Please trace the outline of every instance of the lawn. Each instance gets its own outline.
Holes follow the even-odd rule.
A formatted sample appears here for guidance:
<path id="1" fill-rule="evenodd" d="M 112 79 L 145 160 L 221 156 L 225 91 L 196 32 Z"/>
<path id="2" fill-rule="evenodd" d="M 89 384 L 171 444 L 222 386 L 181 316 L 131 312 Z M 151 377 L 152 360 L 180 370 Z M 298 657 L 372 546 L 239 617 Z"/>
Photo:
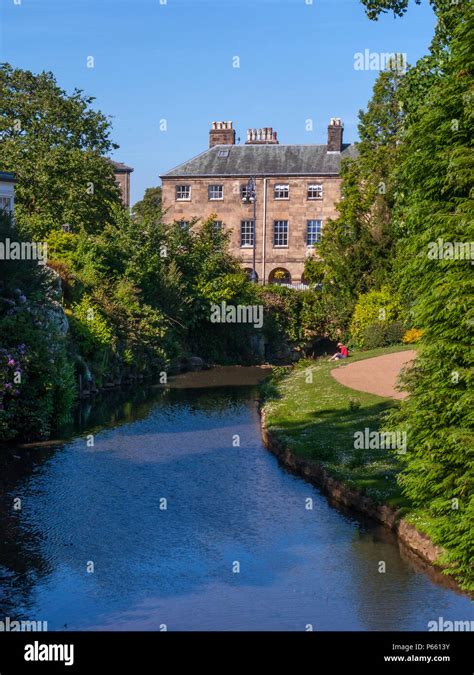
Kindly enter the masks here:
<path id="1" fill-rule="evenodd" d="M 317 461 L 334 477 L 366 494 L 378 503 L 390 504 L 399 507 L 408 505 L 397 484 L 396 477 L 399 467 L 397 455 L 391 450 L 362 450 L 354 448 L 354 433 L 369 428 L 372 432 L 379 429 L 388 410 L 399 402 L 379 396 L 350 389 L 340 384 L 331 376 L 330 371 L 342 363 L 305 360 L 299 362 L 292 370 L 284 374 L 279 372 L 270 384 L 263 386 L 263 394 L 267 399 L 264 406 L 267 428 L 296 454 Z M 392 347 L 351 354 L 350 362 L 399 351 L 414 347 L 397 345 Z"/>

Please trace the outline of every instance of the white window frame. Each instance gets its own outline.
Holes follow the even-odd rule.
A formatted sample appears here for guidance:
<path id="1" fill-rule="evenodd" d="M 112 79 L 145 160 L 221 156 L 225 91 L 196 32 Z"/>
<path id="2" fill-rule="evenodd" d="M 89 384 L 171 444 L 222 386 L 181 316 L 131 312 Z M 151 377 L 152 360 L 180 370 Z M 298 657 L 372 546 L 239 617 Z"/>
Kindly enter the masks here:
<path id="1" fill-rule="evenodd" d="M 289 184 L 275 184 L 274 187 L 274 199 L 277 200 L 289 200 Z M 285 195 L 286 192 L 286 196 L 282 196 L 278 193 L 282 193 Z"/>
<path id="2" fill-rule="evenodd" d="M 209 184 L 208 187 L 208 201 L 223 201 L 224 197 L 224 188 L 223 184 Z M 218 196 L 213 195 L 214 192 L 217 192 Z"/>
<path id="3" fill-rule="evenodd" d="M 289 242 L 289 220 L 275 220 L 273 224 L 273 248 L 288 248 Z M 279 239 L 284 237 L 286 239 L 286 243 L 276 243 Z M 280 232 L 280 227 L 282 229 Z"/>
<path id="4" fill-rule="evenodd" d="M 320 244 L 322 237 L 323 221 L 320 219 L 308 219 L 306 222 L 306 243 L 308 247 L 312 247 L 315 244 Z M 310 230 L 314 225 L 315 231 Z M 315 237 L 313 241 L 313 237 Z"/>
<path id="5" fill-rule="evenodd" d="M 307 185 L 307 199 L 314 201 L 319 201 L 323 199 L 323 184 L 319 183 L 312 183 Z M 317 193 L 316 194 L 310 195 L 311 192 Z"/>
<path id="6" fill-rule="evenodd" d="M 13 214 L 13 199 L 12 195 L 8 195 L 0 194 L 0 210 L 5 212 L 11 215 Z"/>
<path id="7" fill-rule="evenodd" d="M 254 244 L 255 232 L 255 221 L 252 219 L 241 220 L 240 227 L 240 248 L 253 248 Z M 248 241 L 243 242 L 248 238 Z"/>
<path id="8" fill-rule="evenodd" d="M 180 185 L 176 185 L 176 189 L 175 196 L 176 201 L 191 201 L 192 189 L 190 185 L 186 184 L 178 184 Z M 182 196 L 182 195 L 183 190 L 186 195 L 188 196 Z"/>

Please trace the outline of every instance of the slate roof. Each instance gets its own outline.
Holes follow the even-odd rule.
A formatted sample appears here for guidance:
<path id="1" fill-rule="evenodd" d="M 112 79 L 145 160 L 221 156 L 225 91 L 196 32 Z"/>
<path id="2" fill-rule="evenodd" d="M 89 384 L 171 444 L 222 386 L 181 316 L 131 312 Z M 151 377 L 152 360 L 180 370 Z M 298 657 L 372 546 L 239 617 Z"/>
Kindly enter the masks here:
<path id="1" fill-rule="evenodd" d="M 10 172 L 6 172 L 0 171 L 0 181 L 5 182 L 16 182 L 15 174 Z"/>
<path id="2" fill-rule="evenodd" d="M 340 174 L 341 159 L 355 157 L 357 153 L 355 144 L 344 144 L 342 153 L 327 153 L 327 145 L 267 145 L 249 144 L 247 145 L 217 145 L 188 161 L 163 174 L 160 178 L 187 177 L 238 176 L 259 176 L 336 175 Z M 224 150 L 229 150 L 227 158 L 218 155 Z"/>
<path id="3" fill-rule="evenodd" d="M 109 158 L 109 161 L 113 166 L 116 173 L 130 173 L 134 171 L 134 169 L 120 162 L 117 162 Z"/>

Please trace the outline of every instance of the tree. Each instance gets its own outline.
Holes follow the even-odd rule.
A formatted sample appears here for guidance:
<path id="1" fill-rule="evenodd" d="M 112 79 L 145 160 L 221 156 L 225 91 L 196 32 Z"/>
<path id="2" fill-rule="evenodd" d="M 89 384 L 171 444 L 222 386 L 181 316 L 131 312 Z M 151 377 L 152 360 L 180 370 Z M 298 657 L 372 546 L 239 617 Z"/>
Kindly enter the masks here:
<path id="1" fill-rule="evenodd" d="M 399 104 L 399 89 L 403 76 L 394 63 L 388 70 L 381 73 L 375 84 L 372 98 L 365 112 L 360 110 L 358 157 L 344 163 L 342 169 L 342 199 L 338 206 L 339 216 L 326 224 L 322 240 L 315 248 L 322 261 L 308 263 L 306 272 L 314 279 L 319 277 L 323 284 L 323 292 L 333 294 L 349 305 L 354 305 L 358 295 L 388 283 L 393 257 L 394 238 L 391 217 L 394 200 L 394 193 L 391 175 L 396 162 L 403 117 Z"/>
<path id="2" fill-rule="evenodd" d="M 448 549 L 442 561 L 449 564 L 449 571 L 458 575 L 466 588 L 473 588 L 472 559 L 474 552 L 474 527 L 472 394 L 473 294 L 471 243 L 474 239 L 472 191 L 473 160 L 472 153 L 474 50 L 474 21 L 472 9 L 467 4 L 449 8 L 446 13 L 440 12 L 440 21 L 452 27 L 451 37 L 445 33 L 446 53 L 441 54 L 427 91 L 423 85 L 423 98 L 417 94 L 415 85 L 421 78 L 416 65 L 404 94 L 408 107 L 415 111 L 407 125 L 395 177 L 398 195 L 394 211 L 400 235 L 395 273 L 395 278 L 415 325 L 422 329 L 421 350 L 414 367 L 405 377 L 410 396 L 391 418 L 391 428 L 400 428 L 408 432 L 408 445 L 401 482 L 411 501 L 428 515 L 426 528 L 434 542 Z M 467 242 L 467 248 L 459 245 L 457 257 L 453 245 Z M 437 57 L 436 49 L 431 55 L 433 63 Z"/>
<path id="3" fill-rule="evenodd" d="M 150 219 L 159 221 L 161 217 L 162 199 L 162 190 L 161 186 L 156 186 L 158 187 L 147 188 L 142 200 L 139 201 L 133 206 L 132 211 L 133 218 L 136 220 Z"/>
<path id="4" fill-rule="evenodd" d="M 407 10 L 409 4 L 409 0 L 361 0 L 362 4 L 366 7 L 366 11 L 369 18 L 373 20 L 377 20 L 380 14 L 386 13 L 391 11 L 396 16 L 403 16 Z M 421 4 L 421 0 L 414 0 L 416 4 Z"/>
<path id="5" fill-rule="evenodd" d="M 16 221 L 20 230 L 36 238 L 43 238 L 52 230 L 68 223 L 73 228 L 81 226 L 88 232 L 97 231 L 111 216 L 111 208 L 120 202 L 119 192 L 114 180 L 113 167 L 104 156 L 117 147 L 110 139 L 110 122 L 104 115 L 91 109 L 93 97 L 85 96 L 77 88 L 70 96 L 57 85 L 53 74 L 44 72 L 38 75 L 3 64 L 0 68 L 0 96 L 2 103 L 0 114 L 0 164 L 3 170 L 16 172 L 18 181 L 16 191 Z"/>
<path id="6" fill-rule="evenodd" d="M 67 352 L 66 323 L 60 302 L 61 294 L 56 276 L 51 270 L 36 259 L 20 258 L 15 254 L 15 259 L 3 258 L 0 265 L 0 441 L 40 438 L 47 438 L 51 430 L 68 417 L 74 396 L 74 378 L 73 367 Z M 0 212 L 0 243 L 2 250 L 9 249 L 12 245 L 20 247 L 31 242 L 24 242 L 7 216 Z"/>

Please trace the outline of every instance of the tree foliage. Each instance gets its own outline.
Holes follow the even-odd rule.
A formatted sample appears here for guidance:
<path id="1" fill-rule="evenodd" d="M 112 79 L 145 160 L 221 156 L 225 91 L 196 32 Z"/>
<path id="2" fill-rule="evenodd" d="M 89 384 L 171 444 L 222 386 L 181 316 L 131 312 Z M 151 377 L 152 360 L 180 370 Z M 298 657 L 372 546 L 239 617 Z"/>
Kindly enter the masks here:
<path id="1" fill-rule="evenodd" d="M 430 533 L 435 542 L 447 548 L 448 552 L 444 559 L 451 571 L 460 574 L 465 585 L 473 584 L 471 563 L 474 552 L 474 529 L 472 393 L 473 377 L 473 304 L 474 291 L 471 260 L 446 257 L 441 242 L 474 242 L 472 186 L 473 165 L 472 144 L 474 80 L 474 25 L 472 7 L 457 5 L 457 18 L 448 47 L 449 59 L 443 54 L 440 69 L 422 100 L 416 97 L 417 107 L 405 129 L 400 158 L 395 174 L 399 194 L 395 210 L 400 237 L 395 275 L 401 294 L 405 299 L 415 325 L 422 329 L 421 350 L 414 368 L 405 378 L 410 397 L 392 418 L 392 423 L 408 431 L 409 447 L 401 480 L 406 492 L 415 504 L 425 509 L 436 518 L 436 527 L 431 528 Z M 405 96 L 409 99 L 420 75 L 416 66 L 410 74 Z M 429 255 L 436 245 L 440 256 Z"/>
<path id="2" fill-rule="evenodd" d="M 18 180 L 16 191 L 16 221 L 20 230 L 36 238 L 43 238 L 52 230 L 69 223 L 73 228 L 82 227 L 88 232 L 95 232 L 101 224 L 110 219 L 112 206 L 120 203 L 119 192 L 115 184 L 112 164 L 104 157 L 117 146 L 110 140 L 110 122 L 103 114 L 92 109 L 93 97 L 86 96 L 78 89 L 70 95 L 59 87 L 53 74 L 45 72 L 36 75 L 28 71 L 14 68 L 3 63 L 0 67 L 0 98 L 2 102 L 0 113 L 0 163 L 2 170 L 15 172 Z"/>

